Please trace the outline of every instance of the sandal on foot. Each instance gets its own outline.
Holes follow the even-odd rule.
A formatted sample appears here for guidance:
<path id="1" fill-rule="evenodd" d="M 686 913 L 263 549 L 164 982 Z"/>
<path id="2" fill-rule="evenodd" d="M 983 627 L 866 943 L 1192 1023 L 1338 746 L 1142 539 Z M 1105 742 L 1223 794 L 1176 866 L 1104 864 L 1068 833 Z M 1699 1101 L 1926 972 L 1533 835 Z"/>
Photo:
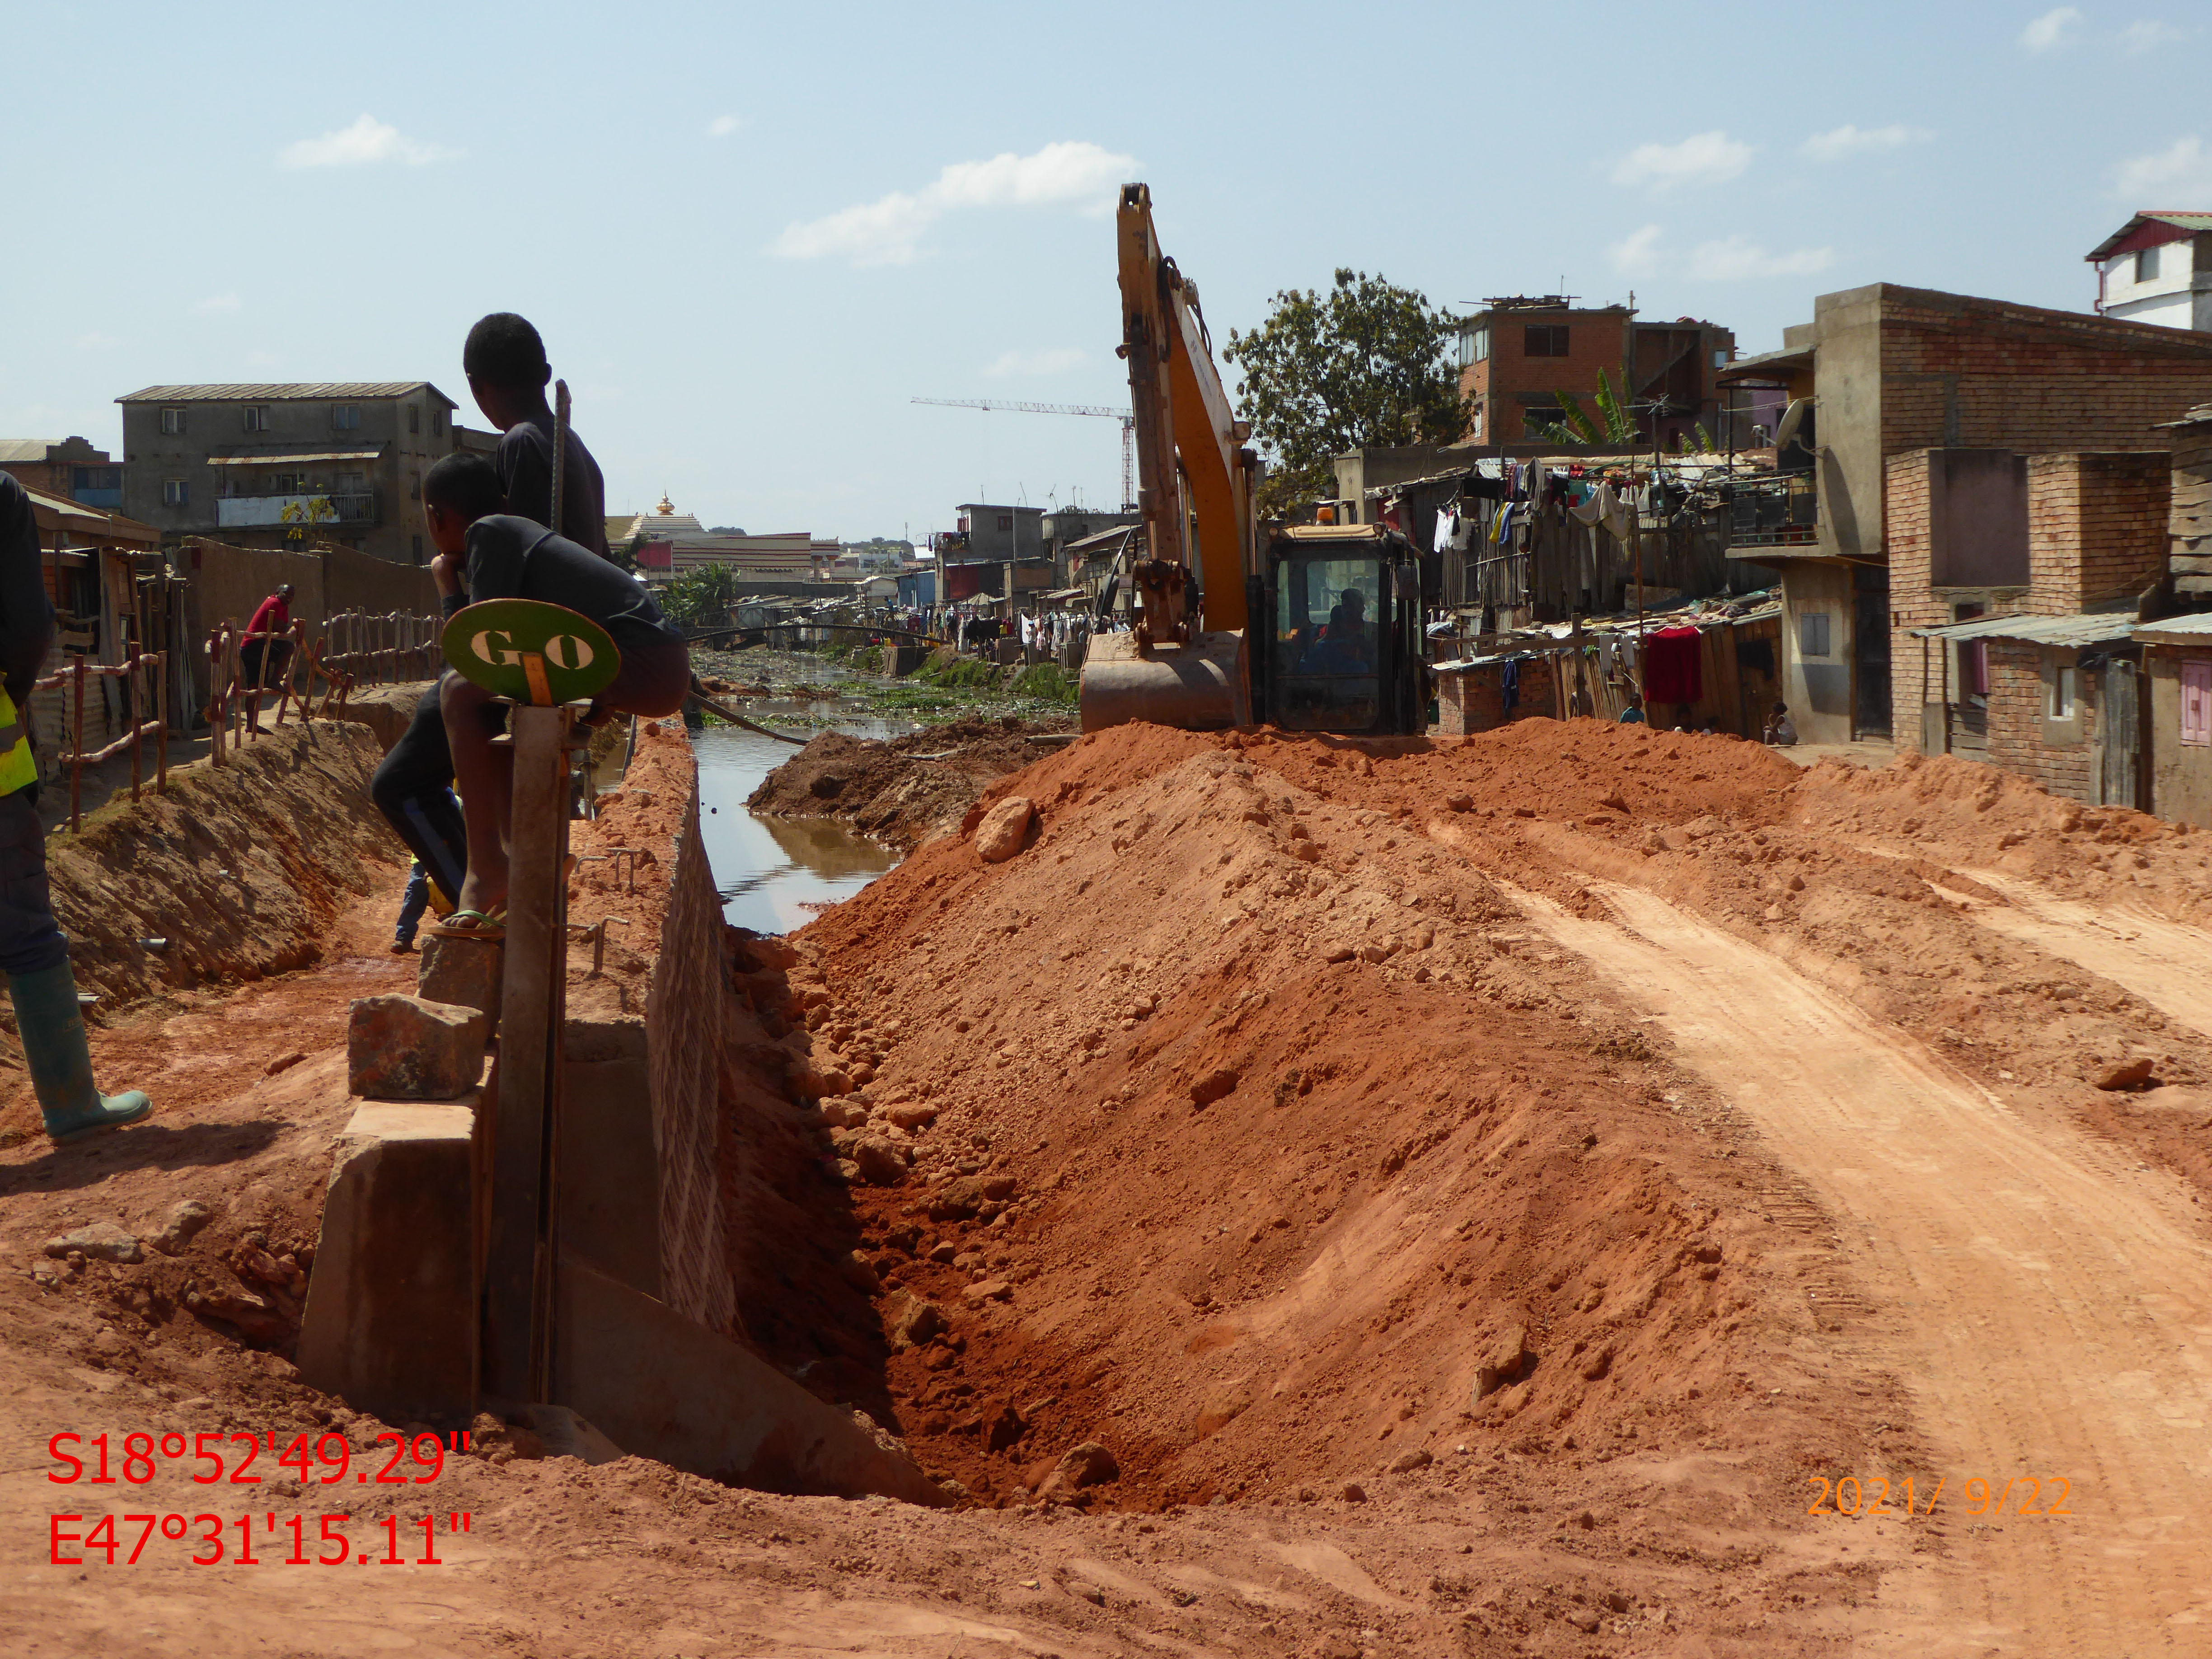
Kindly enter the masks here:
<path id="1" fill-rule="evenodd" d="M 456 909 L 447 916 L 430 924 L 428 930 L 441 938 L 485 939 L 496 942 L 504 940 L 504 910 L 489 914 L 473 910 Z"/>

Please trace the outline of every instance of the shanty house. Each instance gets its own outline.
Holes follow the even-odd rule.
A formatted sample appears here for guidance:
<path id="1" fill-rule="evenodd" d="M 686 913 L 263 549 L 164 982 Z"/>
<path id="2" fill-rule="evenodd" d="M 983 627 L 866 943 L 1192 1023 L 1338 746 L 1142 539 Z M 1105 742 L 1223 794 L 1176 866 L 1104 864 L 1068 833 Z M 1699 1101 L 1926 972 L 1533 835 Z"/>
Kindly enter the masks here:
<path id="1" fill-rule="evenodd" d="M 2164 817 L 2212 828 L 2212 404 L 2206 404 L 2169 426 L 2172 447 L 2166 581 L 2151 598 L 2150 610 L 2183 613 L 2152 616 L 2136 629 L 2134 637 L 2142 647 L 2148 696 L 2144 720 L 2151 810 Z"/>

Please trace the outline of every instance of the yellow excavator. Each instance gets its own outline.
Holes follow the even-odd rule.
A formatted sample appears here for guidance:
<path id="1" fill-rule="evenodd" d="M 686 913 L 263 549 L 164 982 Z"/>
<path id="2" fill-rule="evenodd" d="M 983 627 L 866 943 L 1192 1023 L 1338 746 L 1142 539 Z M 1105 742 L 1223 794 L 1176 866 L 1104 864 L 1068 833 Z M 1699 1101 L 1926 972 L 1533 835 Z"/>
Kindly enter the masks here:
<path id="1" fill-rule="evenodd" d="M 1364 735 L 1419 734 L 1425 727 L 1419 556 L 1398 531 L 1369 524 L 1258 527 L 1254 507 L 1261 465 L 1217 372 L 1196 288 L 1160 250 L 1146 185 L 1124 185 L 1116 219 L 1124 343 L 1132 395 L 1143 555 L 1127 572 L 1137 613 L 1132 630 L 1093 635 L 1079 682 L 1084 731 L 1139 720 L 1196 731 L 1256 725 Z"/>

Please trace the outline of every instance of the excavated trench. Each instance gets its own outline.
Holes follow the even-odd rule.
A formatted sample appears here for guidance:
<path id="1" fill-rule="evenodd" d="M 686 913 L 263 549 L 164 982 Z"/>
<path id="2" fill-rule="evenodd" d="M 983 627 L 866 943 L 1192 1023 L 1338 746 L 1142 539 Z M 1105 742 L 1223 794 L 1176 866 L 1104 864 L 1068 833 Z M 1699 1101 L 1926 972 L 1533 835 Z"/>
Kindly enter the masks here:
<path id="1" fill-rule="evenodd" d="M 2174 1498 L 2157 1466 L 2194 1384 L 2212 1050 L 2143 950 L 2093 920 L 2135 914 L 2142 937 L 2203 949 L 2203 839 L 2115 810 L 2085 811 L 1958 762 L 1803 772 L 1739 741 L 1535 720 L 1460 744 L 1119 730 L 999 776 L 953 828 L 788 939 L 723 927 L 713 884 L 681 875 L 692 780 L 680 738 L 654 743 L 582 845 L 636 848 L 644 874 L 587 861 L 571 893 L 576 920 L 627 917 L 577 1014 L 604 1022 L 642 1017 L 664 939 L 693 936 L 684 994 L 656 1004 L 675 1049 L 718 1052 L 679 1202 L 662 1167 L 661 1247 L 702 1317 L 902 1446 L 967 1513 L 911 1523 L 860 1505 L 727 1511 L 713 1487 L 640 1485 L 628 1464 L 544 1476 L 472 1461 L 454 1487 L 588 1577 L 587 1547 L 635 1527 L 690 1536 L 701 1566 L 784 1609 L 745 1628 L 819 1634 L 761 1552 L 786 1549 L 856 1594 L 841 1640 L 1007 1628 L 1057 1651 L 1107 1652 L 1133 1632 L 1207 1652 L 1302 1653 L 1316 1640 L 1487 1655 L 1610 1632 L 1691 1650 L 1854 1651 L 1873 1633 L 1956 1623 L 2006 1641 L 2021 1607 L 2066 1631 L 2185 1614 L 2188 1583 L 2094 1516 L 2073 1531 L 1807 1516 L 1808 1479 L 2013 1472 L 1965 1464 L 2038 1459 L 2014 1367 L 1931 1359 L 1927 1338 L 2005 1318 L 2008 1272 L 2118 1310 L 2100 1340 L 2167 1345 L 2144 1360 L 2057 1340 L 2042 1368 L 2077 1398 L 2116 1369 L 2148 1382 L 2099 1407 L 2110 1432 L 2066 1447 L 2145 1503 Z M 270 950 L 313 949 L 320 965 L 217 996 L 113 973 L 114 997 L 167 996 L 97 1036 L 100 1063 L 145 1066 L 176 1116 L 82 1155 L 0 1152 L 5 1243 L 35 1258 L 38 1234 L 111 1216 L 149 1235 L 180 1197 L 207 1199 L 214 1218 L 174 1256 L 58 1266 L 0 1288 L 28 1401 L 99 1386 L 176 1416 L 366 1428 L 281 1364 L 343 1093 L 344 1005 L 404 970 L 376 953 L 382 909 L 348 896 L 397 885 L 346 811 L 296 843 L 246 820 L 191 856 L 296 890 Z M 1856 1137 L 1938 1109 L 1970 1129 L 1945 1156 L 2086 1235 L 2038 1252 L 2027 1210 L 2007 1219 L 2002 1271 L 1932 1209 L 1902 1271 L 1844 1159 Z M 288 824 L 375 756 L 320 734 L 257 783 Z M 2137 1283 L 2094 1242 L 2118 1217 L 2156 1247 L 2159 1284 Z M 253 963 L 220 919 L 192 972 Z M 1006 1526 L 1058 1516 L 1062 1545 Z"/>

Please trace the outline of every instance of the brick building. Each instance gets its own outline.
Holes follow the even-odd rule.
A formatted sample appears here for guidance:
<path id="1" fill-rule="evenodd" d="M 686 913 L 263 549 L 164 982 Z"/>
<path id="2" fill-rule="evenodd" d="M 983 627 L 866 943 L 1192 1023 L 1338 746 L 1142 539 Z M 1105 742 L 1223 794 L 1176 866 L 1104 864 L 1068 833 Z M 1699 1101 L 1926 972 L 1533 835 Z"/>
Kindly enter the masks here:
<path id="1" fill-rule="evenodd" d="M 1818 298 L 1813 323 L 1785 330 L 1784 349 L 1735 362 L 1720 374 L 1726 386 L 1782 386 L 1808 428 L 1816 522 L 1811 541 L 1797 548 L 1743 548 L 1737 556 L 1779 568 L 1785 603 L 1784 695 L 1806 740 L 1832 743 L 1884 731 L 1913 745 L 1923 702 L 1901 696 L 1902 680 L 1917 672 L 1892 647 L 1911 630 L 2012 609 L 2028 587 L 2024 520 L 2028 458 L 2058 452 L 2165 448 L 2160 426 L 2212 394 L 2212 337 L 2148 325 L 1878 283 Z M 2119 526 L 2104 526 L 2094 511 L 2081 523 L 2091 543 L 2121 562 Z M 1890 463 L 1918 451 L 1948 457 L 1900 480 L 1893 495 Z M 2075 488 L 2098 489 L 2099 463 L 2083 455 Z M 2041 487 L 2063 493 L 2064 477 L 2053 473 Z M 2001 538 L 1991 504 L 2011 514 Z"/>
<path id="2" fill-rule="evenodd" d="M 1492 729 L 1515 720 L 1534 716 L 1556 717 L 1559 702 L 1555 663 L 1550 653 L 1511 653 L 1470 659 L 1437 667 L 1439 732 L 1445 736 L 1465 736 Z M 1516 678 L 1514 708 L 1506 708 L 1504 682 L 1509 663 Z"/>
<path id="3" fill-rule="evenodd" d="M 1717 431 L 1720 409 L 1714 375 L 1735 355 L 1733 332 L 1717 325 L 1686 317 L 1671 323 L 1638 321 L 1630 307 L 1577 308 L 1570 296 L 1494 298 L 1460 323 L 1460 385 L 1472 405 L 1468 441 L 1489 446 L 1548 442 L 1539 428 L 1563 419 L 1559 393 L 1573 394 L 1591 418 L 1601 369 L 1638 407 L 1640 442 L 1671 449 L 1692 441 L 1693 428 Z"/>
<path id="4" fill-rule="evenodd" d="M 1984 760 L 2037 780 L 2054 793 L 2087 802 L 2148 805 L 2141 762 L 2141 651 L 2134 639 L 2139 597 L 2164 574 L 2172 460 L 2166 451 L 2066 453 L 2026 456 L 2003 452 L 1928 449 L 1890 458 L 1885 511 L 1890 527 L 1893 702 L 1900 713 L 1899 747 Z"/>
<path id="5" fill-rule="evenodd" d="M 121 470 L 106 452 L 93 446 L 84 437 L 73 435 L 63 440 L 0 440 L 0 471 L 12 474 L 25 488 L 97 510 L 113 511 L 122 504 Z"/>

